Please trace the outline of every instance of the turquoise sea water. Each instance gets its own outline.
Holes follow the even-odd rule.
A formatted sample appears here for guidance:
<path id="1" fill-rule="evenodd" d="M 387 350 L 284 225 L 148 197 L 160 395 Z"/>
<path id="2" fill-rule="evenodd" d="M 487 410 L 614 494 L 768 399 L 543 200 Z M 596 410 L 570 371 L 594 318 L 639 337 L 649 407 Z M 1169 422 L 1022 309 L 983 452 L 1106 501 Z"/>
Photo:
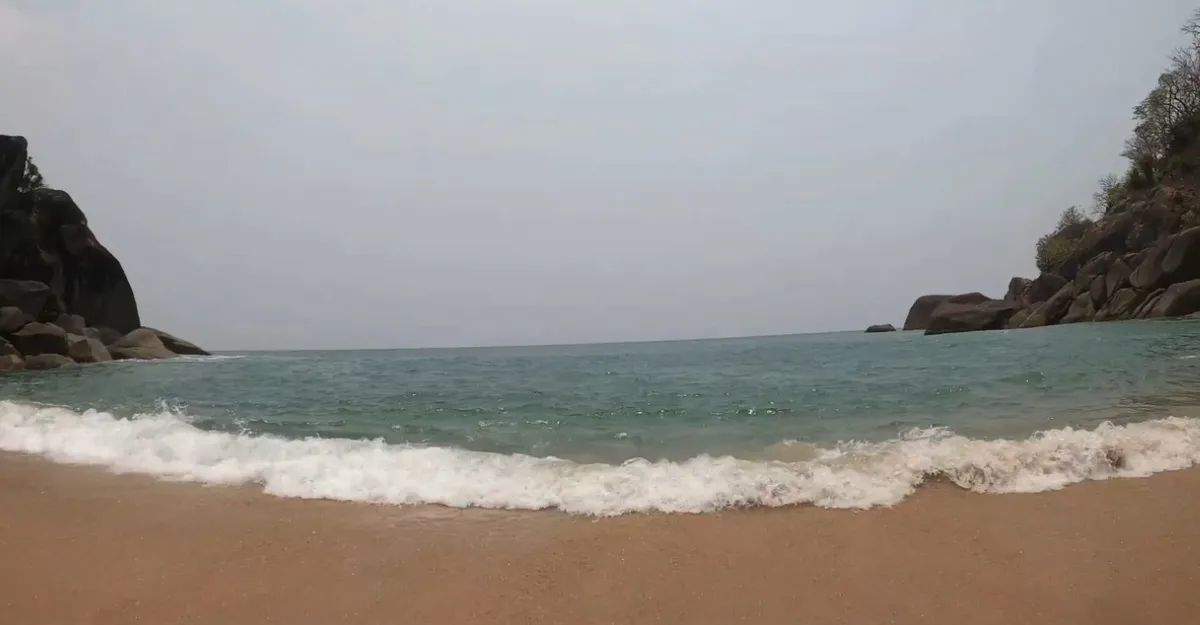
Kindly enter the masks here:
<path id="1" fill-rule="evenodd" d="M 792 503 L 851 506 L 895 503 L 930 474 L 939 473 L 977 490 L 1039 490 L 1083 479 L 1188 466 L 1200 448 L 1192 420 L 1163 418 L 1200 416 L 1200 322 L 1179 321 L 1098 324 L 928 337 L 915 333 L 871 335 L 856 333 L 629 344 L 432 350 L 251 353 L 153 363 L 120 363 L 0 377 L 0 448 L 41 453 L 63 460 L 211 482 L 255 482 L 280 495 L 524 508 L 553 507 L 598 514 L 636 510 L 698 511 L 729 505 L 782 505 Z"/>

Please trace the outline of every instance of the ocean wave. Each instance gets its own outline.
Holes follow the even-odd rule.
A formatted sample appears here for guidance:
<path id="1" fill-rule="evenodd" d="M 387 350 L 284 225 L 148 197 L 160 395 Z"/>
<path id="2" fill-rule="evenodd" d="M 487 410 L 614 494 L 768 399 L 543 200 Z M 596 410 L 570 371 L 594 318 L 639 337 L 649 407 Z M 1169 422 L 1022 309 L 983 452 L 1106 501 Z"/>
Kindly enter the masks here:
<path id="1" fill-rule="evenodd" d="M 982 440 L 966 438 L 940 428 L 913 430 L 895 439 L 879 443 L 848 442 L 827 448 L 806 448 L 801 459 L 754 461 L 725 456 L 701 455 L 682 462 L 631 460 L 621 464 L 582 464 L 560 459 L 343 439 L 299 439 L 205 431 L 188 424 L 186 416 L 166 411 L 125 420 L 97 410 L 79 413 L 62 408 L 0 401 L 0 450 L 38 454 L 60 462 L 103 466 L 115 471 L 151 474 L 167 479 L 231 485 L 255 484 L 275 496 L 400 504 L 441 504 L 446 506 L 515 509 L 556 509 L 575 514 L 605 516 L 636 512 L 698 513 L 733 507 L 811 505 L 832 508 L 862 508 L 896 505 L 928 479 L 942 477 L 965 489 L 986 493 L 1039 492 L 1086 480 L 1147 476 L 1157 472 L 1187 468 L 1200 461 L 1200 420 L 1175 417 L 1122 425 L 1104 424 L 1092 430 L 1065 428 L 1041 432 L 1023 440 Z"/>

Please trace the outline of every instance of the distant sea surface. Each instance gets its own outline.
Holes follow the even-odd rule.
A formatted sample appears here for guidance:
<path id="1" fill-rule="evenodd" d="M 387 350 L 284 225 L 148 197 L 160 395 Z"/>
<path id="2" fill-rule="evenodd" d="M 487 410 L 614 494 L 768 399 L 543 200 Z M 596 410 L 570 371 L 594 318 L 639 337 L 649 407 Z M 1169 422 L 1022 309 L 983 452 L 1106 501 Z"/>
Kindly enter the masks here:
<path id="1" fill-rule="evenodd" d="M 224 484 L 255 484 L 278 496 L 522 509 L 556 508 L 573 513 L 602 515 L 644 511 L 701 512 L 733 506 L 812 505 L 855 508 L 896 504 L 933 475 L 982 493 L 1052 490 L 1080 480 L 1143 476 L 1200 462 L 1200 342 L 1200 321 L 1111 323 L 925 337 L 918 333 L 843 333 L 743 339 L 573 346 L 375 351 L 244 353 L 146 363 L 120 363 L 0 376 L 0 449 L 176 479 Z"/>

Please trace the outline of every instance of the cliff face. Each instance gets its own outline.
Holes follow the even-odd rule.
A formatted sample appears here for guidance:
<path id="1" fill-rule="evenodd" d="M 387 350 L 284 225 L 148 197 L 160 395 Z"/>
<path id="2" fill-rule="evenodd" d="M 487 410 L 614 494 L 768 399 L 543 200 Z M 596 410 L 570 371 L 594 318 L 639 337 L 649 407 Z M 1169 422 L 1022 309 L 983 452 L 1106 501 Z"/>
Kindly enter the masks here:
<path id="1" fill-rule="evenodd" d="M 21 189 L 27 158 L 27 141 L 22 137 L 0 135 L 0 213 L 5 214 L 0 227 L 0 278 L 40 282 L 50 286 L 51 296 L 47 300 L 47 311 L 38 311 L 37 316 L 49 321 L 64 313 L 81 315 L 93 325 L 127 333 L 141 326 L 135 296 L 119 261 L 96 238 L 88 226 L 87 218 L 67 192 L 49 188 Z"/>
<path id="2" fill-rule="evenodd" d="M 205 351 L 188 342 L 161 331 L 142 327 L 134 293 L 120 262 L 95 238 L 82 211 L 67 192 L 45 187 L 28 160 L 28 142 L 22 137 L 0 135 L 0 371 L 49 369 L 80 363 L 93 363 L 116 359 L 158 359 L 184 355 L 206 355 Z"/>

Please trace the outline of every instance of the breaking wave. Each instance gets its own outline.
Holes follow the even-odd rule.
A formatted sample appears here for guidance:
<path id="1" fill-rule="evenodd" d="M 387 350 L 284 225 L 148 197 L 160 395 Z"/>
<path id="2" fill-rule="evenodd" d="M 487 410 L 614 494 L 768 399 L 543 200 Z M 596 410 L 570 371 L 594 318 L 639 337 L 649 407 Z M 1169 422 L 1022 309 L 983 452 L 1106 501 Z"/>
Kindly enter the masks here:
<path id="1" fill-rule="evenodd" d="M 169 411 L 126 419 L 96 411 L 78 413 L 62 408 L 0 401 L 0 450 L 37 454 L 60 462 L 103 466 L 115 471 L 149 474 L 168 479 L 230 485 L 255 484 L 275 496 L 400 504 L 440 504 L 448 506 L 517 509 L 556 509 L 575 514 L 606 516 L 637 512 L 697 513 L 732 507 L 810 505 L 831 508 L 865 508 L 897 504 L 929 478 L 942 477 L 965 489 L 986 493 L 1039 492 L 1086 480 L 1147 476 L 1157 472 L 1187 468 L 1200 461 L 1200 420 L 1174 417 L 1122 425 L 1104 424 L 1092 430 L 1066 428 L 1044 431 L 1022 440 L 982 440 L 966 438 L 940 428 L 913 430 L 895 439 L 879 443 L 847 442 L 826 448 L 814 447 L 788 460 L 762 461 L 703 455 L 682 462 L 633 460 L 620 464 L 580 464 L 568 460 L 344 439 L 299 439 L 205 431 L 188 424 L 186 417 Z"/>

